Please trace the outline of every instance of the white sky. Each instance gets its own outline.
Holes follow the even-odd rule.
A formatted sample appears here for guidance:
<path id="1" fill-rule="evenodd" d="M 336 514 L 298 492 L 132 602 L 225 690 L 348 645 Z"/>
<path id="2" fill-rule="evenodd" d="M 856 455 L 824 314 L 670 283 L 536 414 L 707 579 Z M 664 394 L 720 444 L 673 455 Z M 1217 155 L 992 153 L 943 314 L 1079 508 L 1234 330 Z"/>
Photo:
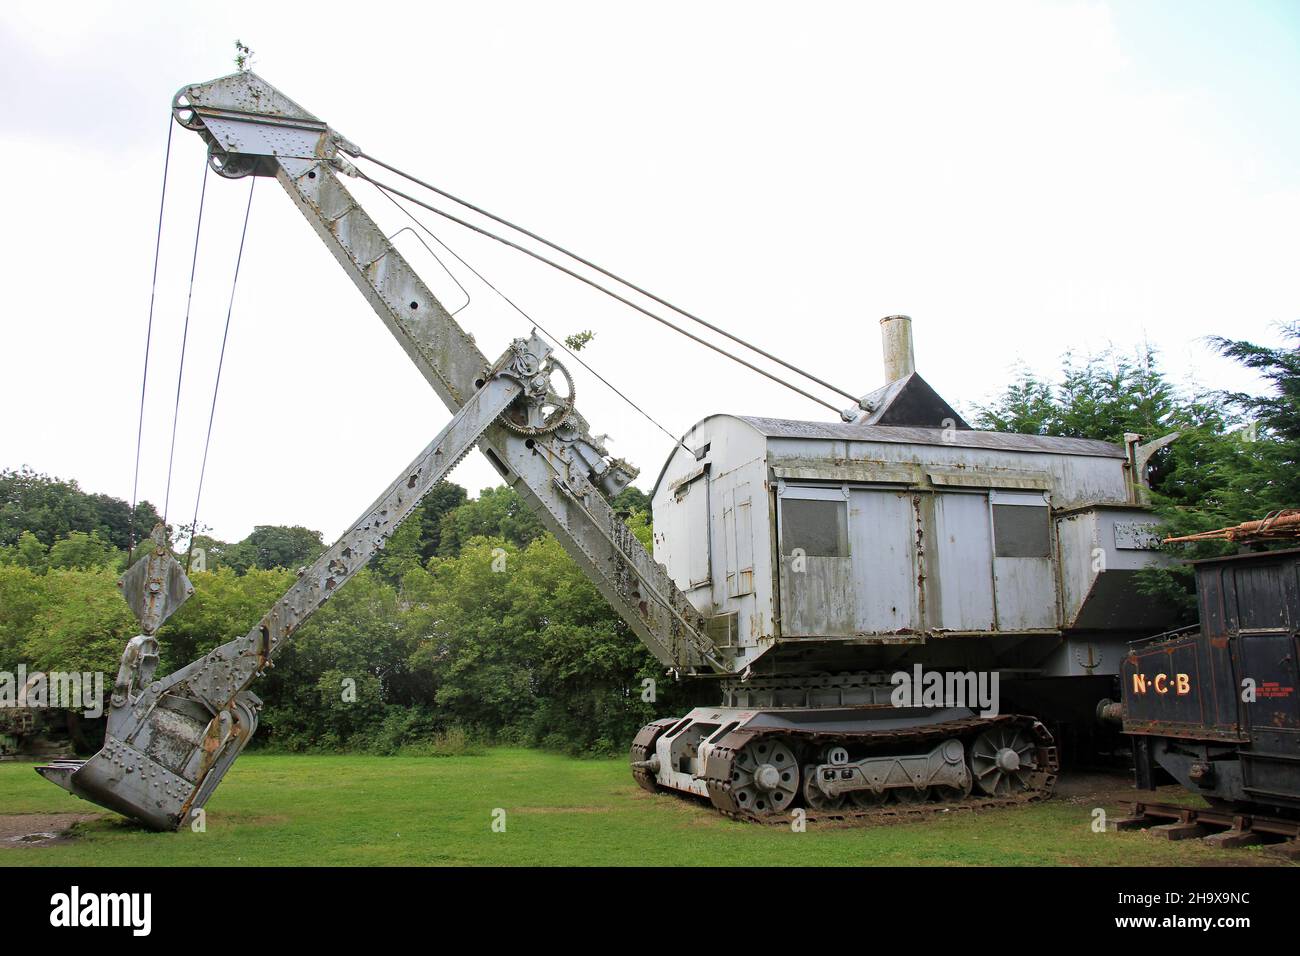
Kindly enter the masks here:
<path id="1" fill-rule="evenodd" d="M 229 73 L 235 37 L 254 47 L 259 74 L 366 149 L 572 248 L 848 389 L 865 393 L 881 383 L 878 318 L 901 311 L 914 316 L 919 371 L 948 399 L 967 406 L 999 391 L 1017 360 L 1050 374 L 1062 353 L 1152 342 L 1181 383 L 1252 388 L 1255 380 L 1210 354 L 1199 339 L 1214 332 L 1277 343 L 1277 323 L 1299 319 L 1296 261 L 1300 260 L 1300 14 L 1295 4 L 1091 3 L 904 4 L 600 3 L 135 4 L 129 17 L 117 5 L 9 2 L 0 8 L 0 141 L 7 181 L 1 296 L 6 407 L 0 422 L 0 466 L 27 465 L 129 500 L 158 194 L 171 95 L 181 86 Z M 274 180 L 258 183 L 199 517 L 219 537 L 236 541 L 258 523 L 306 524 L 334 538 L 450 417 Z M 434 230 L 554 333 L 597 332 L 584 357 L 676 434 L 714 411 L 826 420 L 829 413 L 540 266 L 430 217 Z M 210 178 L 177 439 L 170 519 L 189 522 L 247 183 Z M 162 508 L 180 339 L 203 152 L 198 136 L 175 128 L 145 428 L 140 495 Z M 578 369 L 579 408 L 651 484 L 670 442 Z M 489 291 L 462 275 L 473 301 L 459 316 L 491 358 L 527 326 Z M 477 454 L 452 476 L 473 492 L 497 481 Z M 460 295 L 423 253 L 411 257 L 452 309 Z M 381 225 L 399 227 L 385 201 L 356 190 Z"/>

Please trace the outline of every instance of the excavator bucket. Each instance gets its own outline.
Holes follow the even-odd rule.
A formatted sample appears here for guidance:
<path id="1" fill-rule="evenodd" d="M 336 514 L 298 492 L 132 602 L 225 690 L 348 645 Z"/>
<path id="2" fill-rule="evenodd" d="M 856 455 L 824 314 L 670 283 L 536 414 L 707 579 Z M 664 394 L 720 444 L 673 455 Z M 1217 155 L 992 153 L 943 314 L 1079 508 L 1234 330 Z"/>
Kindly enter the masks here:
<path id="1" fill-rule="evenodd" d="M 72 794 L 160 830 L 177 830 L 207 799 L 253 735 L 257 725 L 258 698 L 249 692 L 242 692 L 231 709 L 212 715 L 194 700 L 189 707 L 176 707 L 181 698 L 169 697 L 165 706 L 154 707 L 145 715 L 127 707 L 110 716 L 110 727 L 103 748 L 88 760 L 58 760 L 37 768 L 39 774 Z"/>
<path id="2" fill-rule="evenodd" d="M 247 690 L 237 694 L 229 707 L 213 707 L 187 684 L 197 665 L 191 665 L 161 683 L 152 681 L 159 657 L 155 631 L 193 594 L 193 588 L 172 552 L 165 528 L 161 523 L 152 532 L 153 548 L 127 571 L 118 582 L 124 598 L 140 620 L 142 633 L 128 642 L 113 688 L 104 747 L 88 760 L 59 759 L 36 769 L 43 777 L 75 795 L 164 831 L 180 827 L 193 807 L 200 807 L 256 730 L 259 700 Z"/>

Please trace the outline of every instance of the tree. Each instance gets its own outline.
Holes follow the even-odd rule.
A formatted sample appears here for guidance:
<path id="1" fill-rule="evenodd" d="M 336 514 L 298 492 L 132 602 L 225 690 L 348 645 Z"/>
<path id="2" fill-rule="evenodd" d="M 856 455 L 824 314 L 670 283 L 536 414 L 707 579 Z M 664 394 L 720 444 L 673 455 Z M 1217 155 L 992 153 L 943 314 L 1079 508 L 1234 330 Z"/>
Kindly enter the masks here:
<path id="1" fill-rule="evenodd" d="M 0 470 L 0 546 L 13 545 L 25 530 L 47 546 L 74 531 L 86 533 L 97 532 L 115 548 L 126 550 L 131 527 L 131 508 L 125 501 L 103 494 L 87 494 L 73 481 L 65 481 L 24 468 Z M 147 535 L 160 518 L 149 502 L 140 502 L 136 509 L 134 538 L 137 542 Z"/>
<path id="2" fill-rule="evenodd" d="M 13 562 L 36 573 L 44 573 L 48 568 L 48 550 L 30 530 L 24 530 L 21 534 L 11 553 Z"/>
<path id="3" fill-rule="evenodd" d="M 1111 350 L 1079 359 L 1067 353 L 1058 381 L 1046 381 L 1023 367 L 1017 379 L 991 405 L 977 406 L 976 427 L 989 430 L 1090 439 L 1122 444 L 1127 433 L 1137 433 L 1149 441 L 1177 430 L 1183 435 L 1151 460 L 1147 477 L 1153 489 L 1183 495 L 1203 486 L 1205 442 L 1222 433 L 1231 419 L 1214 401 L 1180 396 L 1160 367 L 1156 352 L 1147 345 L 1130 356 Z"/>
<path id="4" fill-rule="evenodd" d="M 299 526 L 264 525 L 255 527 L 250 535 L 237 544 L 221 549 L 220 561 L 241 573 L 253 568 L 268 570 L 276 568 L 296 569 L 313 562 L 325 549 L 321 533 Z"/>
<path id="5" fill-rule="evenodd" d="M 99 522 L 96 529 L 114 548 L 125 550 L 129 540 L 137 543 L 147 538 L 161 517 L 151 503 L 144 501 L 138 503 L 133 522 L 129 503 L 124 500 L 103 494 L 92 494 L 90 500 L 97 513 Z"/>
<path id="6" fill-rule="evenodd" d="M 978 427 L 1028 433 L 1121 441 L 1128 431 L 1150 439 L 1178 429 L 1181 436 L 1153 459 L 1149 474 L 1153 504 L 1166 536 L 1182 536 L 1260 517 L 1276 509 L 1300 506 L 1300 334 L 1300 323 L 1283 329 L 1291 346 L 1274 349 L 1217 336 L 1208 341 L 1221 353 L 1264 375 L 1274 392 L 1261 396 L 1213 391 L 1183 396 L 1170 384 L 1149 347 L 1130 358 L 1110 351 L 1078 361 L 1067 355 L 1059 382 L 1045 381 L 1027 370 L 990 405 L 978 408 Z M 1149 568 L 1141 572 L 1141 586 L 1149 596 L 1174 602 L 1189 622 L 1196 612 L 1191 570 L 1181 563 L 1167 569 Z M 1205 557 L 1231 550 L 1223 541 L 1169 546 L 1168 551 L 1179 558 Z"/>
<path id="7" fill-rule="evenodd" d="M 87 570 L 95 568 L 122 569 L 126 553 L 115 548 L 96 532 L 86 533 L 74 531 L 54 543 L 49 550 L 48 557 L 49 568 Z"/>
<path id="8" fill-rule="evenodd" d="M 201 552 L 203 556 L 202 564 L 206 570 L 215 570 L 222 567 L 230 567 L 227 558 L 232 545 L 203 533 L 194 534 L 181 557 L 183 562 L 188 559 L 192 563 L 197 561 L 197 554 Z"/>
<path id="9" fill-rule="evenodd" d="M 633 485 L 629 485 L 610 500 L 610 505 L 616 513 L 630 513 L 641 512 L 649 515 L 651 511 L 651 499 L 645 492 Z"/>
<path id="10" fill-rule="evenodd" d="M 391 752 L 461 728 L 487 736 L 574 751 L 621 751 L 640 725 L 679 706 L 681 691 L 663 683 L 662 669 L 512 490 L 497 487 L 468 502 L 463 487 L 439 484 L 376 560 L 374 570 L 362 570 L 306 623 L 277 654 L 276 665 L 253 688 L 267 702 L 254 745 L 294 749 L 317 748 Z M 115 585 L 121 554 L 99 530 L 67 532 L 46 543 L 24 528 L 12 544 L 0 547 L 0 667 L 21 661 L 48 670 L 103 670 L 111 681 L 126 642 L 138 632 L 138 625 Z M 190 573 L 196 592 L 159 630 L 160 678 L 249 632 L 295 579 L 294 568 L 311 560 L 323 547 L 319 534 L 300 527 L 262 526 L 233 546 L 201 533 L 193 541 L 208 551 L 208 571 Z M 644 493 L 632 487 L 613 501 L 642 543 L 650 543 L 649 501 Z M 641 700 L 642 680 L 659 680 L 658 703 Z"/>
<path id="11" fill-rule="evenodd" d="M 470 539 L 476 537 L 498 537 L 517 546 L 523 546 L 543 535 L 545 530 L 540 521 L 514 490 L 505 485 L 481 490 L 479 498 L 463 503 L 442 518 L 438 555 L 445 556 L 458 554 Z"/>
<path id="12" fill-rule="evenodd" d="M 254 567 L 241 575 L 229 566 L 190 575 L 195 592 L 159 630 L 160 673 L 168 673 L 191 662 L 214 648 L 249 632 L 295 580 L 293 572 L 282 569 L 265 570 Z"/>
<path id="13" fill-rule="evenodd" d="M 1020 368 L 1017 378 L 991 405 L 977 406 L 976 425 L 980 429 L 1122 442 L 1125 432 L 1134 432 L 1153 439 L 1176 428 L 1179 408 L 1175 391 L 1160 368 L 1156 352 L 1148 345 L 1130 356 L 1110 350 L 1079 360 L 1067 353 L 1059 382 L 1045 382 L 1028 369 Z"/>
<path id="14" fill-rule="evenodd" d="M 127 642 L 139 632 L 138 623 L 118 591 L 115 571 L 101 569 L 52 571 L 41 579 L 43 594 L 42 606 L 30 622 L 29 630 L 19 640 L 20 651 L 32 670 L 79 672 L 103 672 L 109 682 L 116 675 L 122 652 Z"/>
<path id="15" fill-rule="evenodd" d="M 1252 422 L 1242 436 L 1251 466 L 1232 483 L 1231 493 L 1242 498 L 1240 507 L 1254 509 L 1241 520 L 1272 510 L 1300 507 L 1300 425 L 1300 323 L 1291 323 L 1281 330 L 1292 347 L 1268 348 L 1242 340 L 1214 337 L 1210 341 L 1222 354 L 1261 374 L 1272 387 L 1272 393 L 1258 396 L 1237 392 L 1221 392 L 1220 398 Z"/>
<path id="16" fill-rule="evenodd" d="M 16 564 L 0 564 L 0 670 L 15 671 L 19 662 L 24 660 L 21 649 L 24 641 L 34 631 L 34 622 L 47 603 L 44 580 L 30 569 Z"/>
<path id="17" fill-rule="evenodd" d="M 1246 341 L 1213 336 L 1209 341 L 1222 354 L 1261 374 L 1273 388 L 1264 396 L 1222 391 L 1210 392 L 1188 405 L 1189 428 L 1170 449 L 1169 468 L 1153 499 L 1167 536 L 1183 536 L 1260 518 L 1279 509 L 1300 507 L 1300 378 L 1300 324 L 1290 324 L 1282 329 L 1288 345 L 1272 349 Z M 1195 611 L 1190 569 L 1182 565 L 1168 572 L 1143 572 L 1144 584 L 1150 592 L 1181 599 L 1187 620 L 1191 620 Z M 1178 557 L 1191 559 L 1230 553 L 1236 546 L 1221 540 L 1168 546 Z M 1282 547 L 1293 543 L 1283 541 L 1271 546 Z"/>
<path id="18" fill-rule="evenodd" d="M 415 646 L 410 659 L 413 670 L 427 673 L 435 689 L 439 715 L 447 722 L 557 749 L 605 752 L 621 750 L 640 726 L 674 706 L 674 688 L 663 680 L 662 669 L 552 536 L 545 534 L 522 547 L 498 537 L 470 539 L 458 556 L 433 559 L 426 571 L 411 572 L 403 582 L 403 595 L 411 605 L 406 623 Z M 642 680 L 655 678 L 660 684 L 656 702 L 641 699 Z"/>
<path id="19" fill-rule="evenodd" d="M 441 529 L 443 517 L 467 502 L 467 494 L 464 488 L 456 484 L 444 481 L 435 485 L 414 512 L 406 519 L 389 540 L 383 550 L 376 555 L 373 564 L 390 582 L 399 582 L 406 572 L 414 568 L 423 567 L 428 560 L 439 552 L 442 536 Z"/>
<path id="20" fill-rule="evenodd" d="M 408 660 L 414 647 L 399 608 L 396 589 L 370 570 L 362 570 L 305 625 L 277 657 L 277 666 L 263 684 L 267 705 L 262 717 L 268 732 L 280 745 L 294 749 L 320 747 L 392 752 L 422 730 L 426 735 L 434 731 L 434 689 L 425 677 L 414 675 Z"/>
<path id="21" fill-rule="evenodd" d="M 1059 418 L 1053 386 L 1038 379 L 1032 371 L 1022 366 L 1018 370 L 1016 378 L 990 406 L 977 406 L 976 427 L 986 430 L 1041 435 L 1051 434 Z"/>
<path id="22" fill-rule="evenodd" d="M 657 716 L 656 704 L 642 699 L 643 680 L 655 680 L 666 697 L 671 687 L 660 666 L 551 535 L 530 544 L 521 555 L 520 567 L 513 573 L 510 588 L 512 605 L 526 610 L 526 640 L 532 673 L 531 680 L 537 705 L 529 727 L 529 742 L 571 752 L 613 752 L 623 750 L 639 728 Z"/>

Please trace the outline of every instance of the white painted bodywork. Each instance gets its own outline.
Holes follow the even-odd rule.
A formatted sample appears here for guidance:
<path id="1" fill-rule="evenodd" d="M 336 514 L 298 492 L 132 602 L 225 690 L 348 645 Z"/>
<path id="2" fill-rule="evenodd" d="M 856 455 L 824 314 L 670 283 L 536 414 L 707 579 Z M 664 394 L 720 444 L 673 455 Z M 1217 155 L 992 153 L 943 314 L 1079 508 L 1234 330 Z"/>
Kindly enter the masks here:
<path id="1" fill-rule="evenodd" d="M 1101 442 L 969 431 L 836 423 L 807 423 L 715 415 L 695 425 L 668 459 L 653 491 L 655 559 L 667 565 L 670 576 L 743 660 L 755 660 L 778 642 L 812 640 L 860 643 L 923 642 L 937 637 L 1034 635 L 1068 637 L 1104 577 L 1165 561 L 1152 540 L 1153 516 L 1136 502 L 1124 447 Z M 805 555 L 788 549 L 783 504 L 790 499 L 842 502 L 847 522 L 847 555 Z M 998 544 L 995 510 L 1007 521 L 1042 527 L 1043 548 L 1026 557 L 1011 539 Z M 1126 632 L 1143 627 L 1140 621 L 1102 621 L 1090 630 Z"/>

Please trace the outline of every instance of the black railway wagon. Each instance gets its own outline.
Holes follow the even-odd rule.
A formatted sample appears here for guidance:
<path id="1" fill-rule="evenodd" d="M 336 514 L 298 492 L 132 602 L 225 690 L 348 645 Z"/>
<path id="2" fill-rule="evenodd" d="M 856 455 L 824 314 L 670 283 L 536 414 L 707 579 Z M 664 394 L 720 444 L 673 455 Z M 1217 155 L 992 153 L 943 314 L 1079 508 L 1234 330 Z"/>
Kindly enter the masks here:
<path id="1" fill-rule="evenodd" d="M 1162 769 L 1188 789 L 1215 803 L 1242 809 L 1266 808 L 1300 817 L 1300 664 L 1300 548 L 1277 551 L 1248 553 L 1194 562 L 1200 617 L 1200 626 L 1164 634 L 1133 644 L 1121 668 L 1124 731 L 1133 737 L 1137 787 L 1152 790 Z"/>

